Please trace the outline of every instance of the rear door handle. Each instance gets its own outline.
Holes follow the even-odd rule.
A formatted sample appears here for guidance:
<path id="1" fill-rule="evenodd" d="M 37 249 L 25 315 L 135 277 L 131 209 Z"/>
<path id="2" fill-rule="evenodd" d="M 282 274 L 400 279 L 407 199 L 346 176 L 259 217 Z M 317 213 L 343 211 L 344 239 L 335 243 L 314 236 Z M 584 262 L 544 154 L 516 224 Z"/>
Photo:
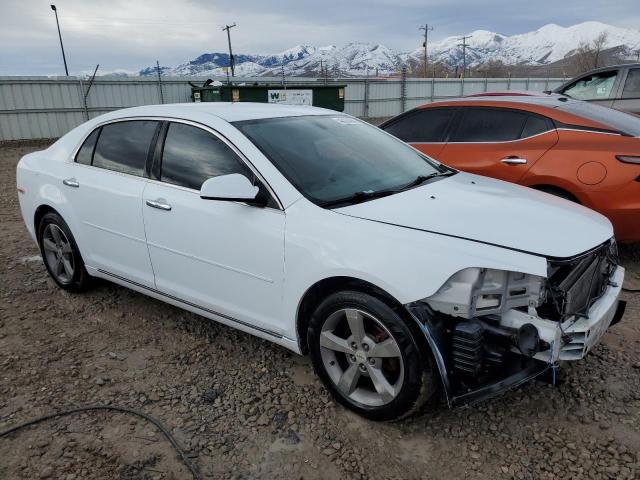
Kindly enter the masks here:
<path id="1" fill-rule="evenodd" d="M 63 184 L 70 187 L 77 188 L 79 187 L 79 182 L 74 178 L 68 178 L 70 179 L 65 179 L 63 180 Z"/>
<path id="2" fill-rule="evenodd" d="M 500 161 L 504 164 L 509 165 L 520 165 L 527 164 L 527 159 L 517 157 L 513 156 L 509 156 L 509 157 L 504 158 Z"/>
<path id="3" fill-rule="evenodd" d="M 170 205 L 161 200 L 146 200 L 146 205 L 150 206 L 150 207 L 166 211 L 170 211 L 172 208 Z"/>

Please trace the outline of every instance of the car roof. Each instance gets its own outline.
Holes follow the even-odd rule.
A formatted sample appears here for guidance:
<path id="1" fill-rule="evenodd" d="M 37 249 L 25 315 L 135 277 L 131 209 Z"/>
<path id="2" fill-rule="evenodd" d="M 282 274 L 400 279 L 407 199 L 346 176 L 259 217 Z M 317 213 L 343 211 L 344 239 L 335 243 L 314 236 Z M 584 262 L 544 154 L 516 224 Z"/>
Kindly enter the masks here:
<path id="1" fill-rule="evenodd" d="M 640 67 L 640 63 L 624 63 L 626 64 L 609 65 L 611 66 L 602 67 L 595 69 L 589 70 L 582 73 L 573 77 L 570 81 L 581 77 L 595 73 L 604 72 L 611 70 L 619 69 L 624 68 L 636 68 Z"/>
<path id="2" fill-rule="evenodd" d="M 246 102 L 200 102 L 198 103 L 183 103 L 156 105 L 149 105 L 129 108 L 118 110 L 110 115 L 111 119 L 123 118 L 135 116 L 164 116 L 172 118 L 192 119 L 194 115 L 208 114 L 230 122 L 269 118 L 317 115 L 343 115 L 339 112 L 318 107 Z"/>
<path id="3" fill-rule="evenodd" d="M 417 108 L 432 108 L 438 106 L 454 106 L 457 104 L 467 106 L 487 104 L 488 105 L 516 103 L 523 104 L 534 105 L 551 108 L 556 108 L 567 102 L 573 102 L 578 101 L 568 97 L 556 94 L 547 94 L 541 93 L 538 95 L 523 95 L 519 94 L 511 95 L 498 95 L 482 96 L 454 98 L 445 100 L 439 100 L 435 102 L 422 105 Z"/>

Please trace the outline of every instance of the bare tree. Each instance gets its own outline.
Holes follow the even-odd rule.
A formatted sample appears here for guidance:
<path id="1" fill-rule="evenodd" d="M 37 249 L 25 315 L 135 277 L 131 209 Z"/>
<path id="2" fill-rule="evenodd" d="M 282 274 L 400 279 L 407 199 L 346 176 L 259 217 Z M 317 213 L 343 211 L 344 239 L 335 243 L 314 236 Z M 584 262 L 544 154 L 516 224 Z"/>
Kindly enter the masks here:
<path id="1" fill-rule="evenodd" d="M 450 76 L 450 67 L 442 62 L 429 61 L 427 71 L 427 78 L 446 78 Z M 418 78 L 424 77 L 424 59 L 415 60 L 417 59 L 410 59 L 407 65 L 409 77 Z"/>
<path id="2" fill-rule="evenodd" d="M 501 60 L 493 59 L 480 64 L 473 68 L 473 76 L 476 77 L 478 76 L 488 78 L 503 78 L 508 76 L 508 70 L 507 66 Z"/>
<path id="3" fill-rule="evenodd" d="M 606 32 L 603 32 L 591 42 L 581 42 L 574 54 L 572 60 L 573 68 L 576 74 L 593 69 L 595 69 L 603 65 L 603 52 L 607 44 L 608 36 Z"/>

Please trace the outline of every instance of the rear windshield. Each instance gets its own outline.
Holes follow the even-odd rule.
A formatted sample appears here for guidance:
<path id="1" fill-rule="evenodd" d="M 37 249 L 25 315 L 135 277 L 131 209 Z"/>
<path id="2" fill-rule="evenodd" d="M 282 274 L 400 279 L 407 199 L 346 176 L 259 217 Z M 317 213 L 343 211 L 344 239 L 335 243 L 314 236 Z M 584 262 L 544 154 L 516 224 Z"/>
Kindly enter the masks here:
<path id="1" fill-rule="evenodd" d="M 558 109 L 601 123 L 626 135 L 640 137 L 640 117 L 614 109 L 580 101 L 569 101 L 557 107 Z"/>

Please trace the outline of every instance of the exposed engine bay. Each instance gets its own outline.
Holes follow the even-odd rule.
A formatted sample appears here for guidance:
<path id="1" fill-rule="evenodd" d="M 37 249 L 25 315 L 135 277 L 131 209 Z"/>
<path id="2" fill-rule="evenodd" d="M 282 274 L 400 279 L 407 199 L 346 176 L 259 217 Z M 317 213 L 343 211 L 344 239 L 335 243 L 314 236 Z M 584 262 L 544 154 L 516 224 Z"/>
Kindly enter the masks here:
<path id="1" fill-rule="evenodd" d="M 432 296 L 406 306 L 423 330 L 430 344 L 440 371 L 450 405 L 479 400 L 513 387 L 550 369 L 554 372 L 559 361 L 581 359 L 598 342 L 606 330 L 621 319 L 626 305 L 618 299 L 625 271 L 619 266 L 616 242 L 612 239 L 593 250 L 569 259 L 547 259 L 547 278 L 523 273 L 469 267 L 455 274 Z"/>

